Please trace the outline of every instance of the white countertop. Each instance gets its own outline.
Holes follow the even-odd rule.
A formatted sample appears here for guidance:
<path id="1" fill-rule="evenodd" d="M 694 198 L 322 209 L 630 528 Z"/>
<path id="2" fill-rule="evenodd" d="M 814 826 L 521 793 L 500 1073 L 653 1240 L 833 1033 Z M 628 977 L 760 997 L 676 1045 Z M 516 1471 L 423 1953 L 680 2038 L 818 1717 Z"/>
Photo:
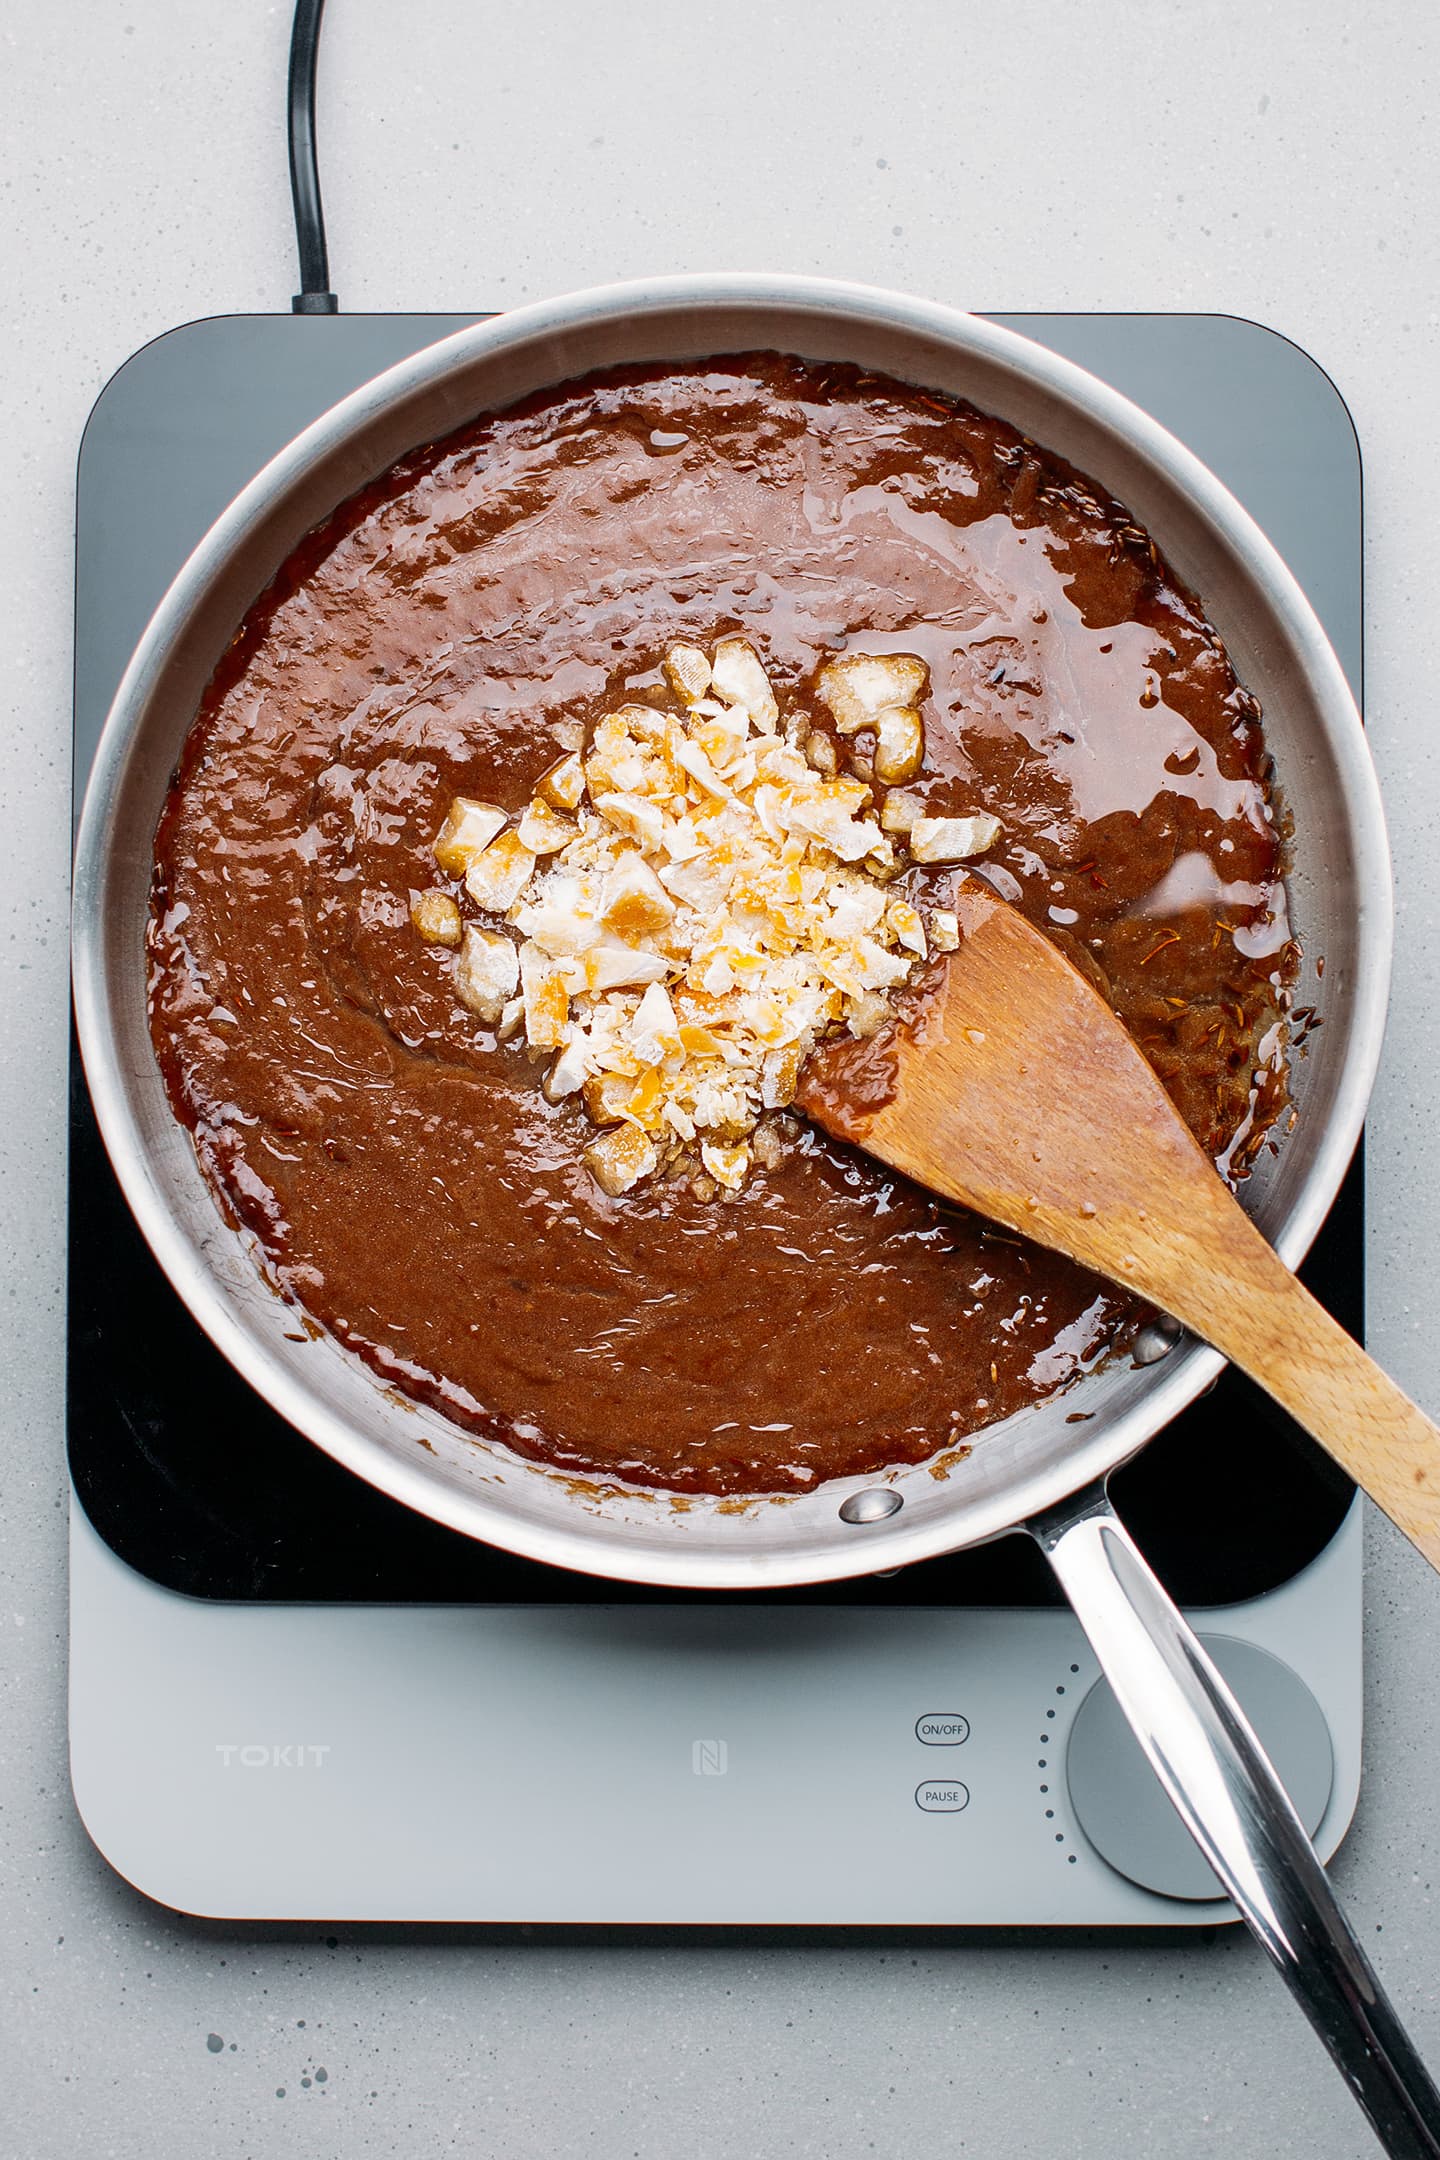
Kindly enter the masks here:
<path id="1" fill-rule="evenodd" d="M 295 283 L 282 124 L 289 7 L 210 0 L 16 0 L 5 22 L 3 471 L 8 667 L 2 676 L 0 1154 L 6 1443 L 0 1462 L 0 1662 L 7 1771 L 0 1870 L 7 2148 L 30 2159 L 449 2152 L 652 2160 L 966 2152 L 992 2160 L 1344 2157 L 1371 2151 L 1362 2122 L 1248 1938 L 1004 1938 L 792 1944 L 223 1930 L 177 1919 L 127 1890 L 92 1851 L 70 1805 L 65 1766 L 62 1325 L 70 561 L 74 452 L 94 395 L 131 350 L 174 323 L 208 313 L 286 308 Z M 627 3 L 332 0 L 321 63 L 320 134 L 334 283 L 348 309 L 483 309 L 628 274 L 707 266 L 826 271 L 988 309 L 1208 309 L 1257 317 L 1305 345 L 1333 375 L 1355 416 L 1366 463 L 1368 718 L 1393 825 L 1399 910 L 1395 1009 L 1371 1125 L 1371 1345 L 1423 1403 L 1440 1406 L 1432 1285 L 1440 1258 L 1440 1135 L 1436 1129 L 1440 756 L 1434 684 L 1440 157 L 1433 105 L 1440 18 L 1411 0 L 1356 11 L 1339 0 L 903 0 L 888 9 L 851 0 L 631 0 Z M 1440 1940 L 1432 1888 L 1440 1831 L 1440 1724 L 1433 1691 L 1440 1585 L 1387 1525 L 1369 1523 L 1368 1782 L 1335 1878 L 1417 2038 L 1440 2065 Z"/>

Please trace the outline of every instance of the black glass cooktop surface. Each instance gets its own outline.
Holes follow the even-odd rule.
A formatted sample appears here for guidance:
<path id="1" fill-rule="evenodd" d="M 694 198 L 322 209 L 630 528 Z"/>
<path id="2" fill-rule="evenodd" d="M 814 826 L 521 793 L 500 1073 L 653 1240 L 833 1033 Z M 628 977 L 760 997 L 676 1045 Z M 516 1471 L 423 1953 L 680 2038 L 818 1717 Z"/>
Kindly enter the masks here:
<path id="1" fill-rule="evenodd" d="M 162 1585 L 191 1595 L 235 1601 L 677 1602 L 677 1595 L 557 1571 L 490 1549 L 416 1516 L 343 1470 L 275 1415 L 213 1348 L 165 1281 L 129 1214 L 104 1154 L 77 1058 L 72 1053 L 67 1415 L 71 1477 L 90 1522 L 123 1560 Z M 143 624 L 191 545 L 262 462 L 320 411 L 380 369 L 471 317 L 227 317 L 184 327 L 138 353 L 101 394 L 82 445 L 78 486 L 75 772 L 82 785 L 108 701 Z M 1359 458 L 1343 405 L 1313 362 L 1284 340 L 1230 317 L 1003 317 L 1082 362 L 1155 410 L 1232 483 L 1292 560 L 1356 682 L 1359 678 Z M 1251 1383 L 1229 1372 L 1112 1481 L 1115 1500 L 1172 1593 L 1189 1605 L 1239 1601 L 1290 1579 L 1338 1529 L 1354 1489 Z M 894 1605 L 1055 1603 L 1049 1569 L 1025 1537 L 1016 1537 L 889 1576 L 766 1596 L 766 1601 Z M 1303 1273 L 1311 1288 L 1353 1333 L 1363 1328 L 1363 1197 L 1357 1162 Z"/>

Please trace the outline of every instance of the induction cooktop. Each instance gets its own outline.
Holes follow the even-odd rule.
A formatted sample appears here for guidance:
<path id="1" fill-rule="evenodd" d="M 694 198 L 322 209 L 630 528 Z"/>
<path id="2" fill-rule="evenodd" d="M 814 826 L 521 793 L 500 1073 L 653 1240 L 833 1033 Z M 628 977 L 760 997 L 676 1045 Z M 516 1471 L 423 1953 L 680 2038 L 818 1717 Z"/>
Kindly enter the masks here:
<path id="1" fill-rule="evenodd" d="M 1037 1552 L 1023 1536 L 883 1576 L 757 1597 L 674 1593 L 568 1574 L 498 1552 L 415 1516 L 334 1464 L 273 1414 L 214 1349 L 165 1282 L 120 1197 L 72 1054 L 67 1434 L 74 1495 L 71 1733 L 76 1798 L 95 1841 L 122 1873 L 165 1903 L 225 1917 L 792 1923 L 1212 1921 L 1229 1913 L 1130 1742 L 1110 1733 L 1092 1657 Z M 1113 1480 L 1115 1500 L 1169 1589 L 1199 1619 L 1328 1856 L 1350 1819 L 1359 1776 L 1359 1521 L 1351 1486 L 1277 1408 L 1230 1371 Z M 146 619 L 191 546 L 269 456 L 319 412 L 384 367 L 474 318 L 302 315 L 211 318 L 168 333 L 127 361 L 96 402 L 80 453 L 77 512 L 75 775 L 77 803 L 110 697 Z M 997 317 L 1086 365 L 1154 411 L 1229 482 L 1288 557 L 1360 687 L 1360 469 L 1355 437 L 1339 394 L 1305 353 L 1262 327 L 1225 316 Z M 1357 1162 L 1303 1273 L 1352 1332 L 1363 1327 L 1363 1194 Z"/>

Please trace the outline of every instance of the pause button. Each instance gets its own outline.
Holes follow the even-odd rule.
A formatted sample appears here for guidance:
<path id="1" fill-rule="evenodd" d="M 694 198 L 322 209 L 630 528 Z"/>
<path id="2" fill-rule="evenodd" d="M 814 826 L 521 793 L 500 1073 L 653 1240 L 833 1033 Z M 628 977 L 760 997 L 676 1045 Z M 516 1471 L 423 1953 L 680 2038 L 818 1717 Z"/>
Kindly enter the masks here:
<path id="1" fill-rule="evenodd" d="M 916 1804 L 922 1811 L 934 1813 L 952 1813 L 961 1811 L 969 1804 L 969 1789 L 962 1783 L 951 1781 L 926 1781 L 918 1786 L 915 1794 Z"/>

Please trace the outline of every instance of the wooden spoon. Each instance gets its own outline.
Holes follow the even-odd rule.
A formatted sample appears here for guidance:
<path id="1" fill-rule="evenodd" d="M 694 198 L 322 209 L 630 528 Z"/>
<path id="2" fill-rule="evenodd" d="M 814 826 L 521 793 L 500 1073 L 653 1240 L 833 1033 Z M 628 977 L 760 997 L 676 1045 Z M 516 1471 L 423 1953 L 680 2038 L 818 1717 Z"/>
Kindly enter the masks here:
<path id="1" fill-rule="evenodd" d="M 1072 1258 L 1154 1303 L 1246 1371 L 1308 1430 L 1440 1569 L 1440 1431 L 1309 1294 L 1256 1229 L 1193 1137 L 1134 1041 L 1098 993 L 1027 919 L 972 880 L 956 893 L 961 947 L 934 963 L 896 1024 L 870 1040 L 829 1042 L 812 1055 L 802 1076 L 798 1105 L 820 1125 L 921 1184 Z"/>

